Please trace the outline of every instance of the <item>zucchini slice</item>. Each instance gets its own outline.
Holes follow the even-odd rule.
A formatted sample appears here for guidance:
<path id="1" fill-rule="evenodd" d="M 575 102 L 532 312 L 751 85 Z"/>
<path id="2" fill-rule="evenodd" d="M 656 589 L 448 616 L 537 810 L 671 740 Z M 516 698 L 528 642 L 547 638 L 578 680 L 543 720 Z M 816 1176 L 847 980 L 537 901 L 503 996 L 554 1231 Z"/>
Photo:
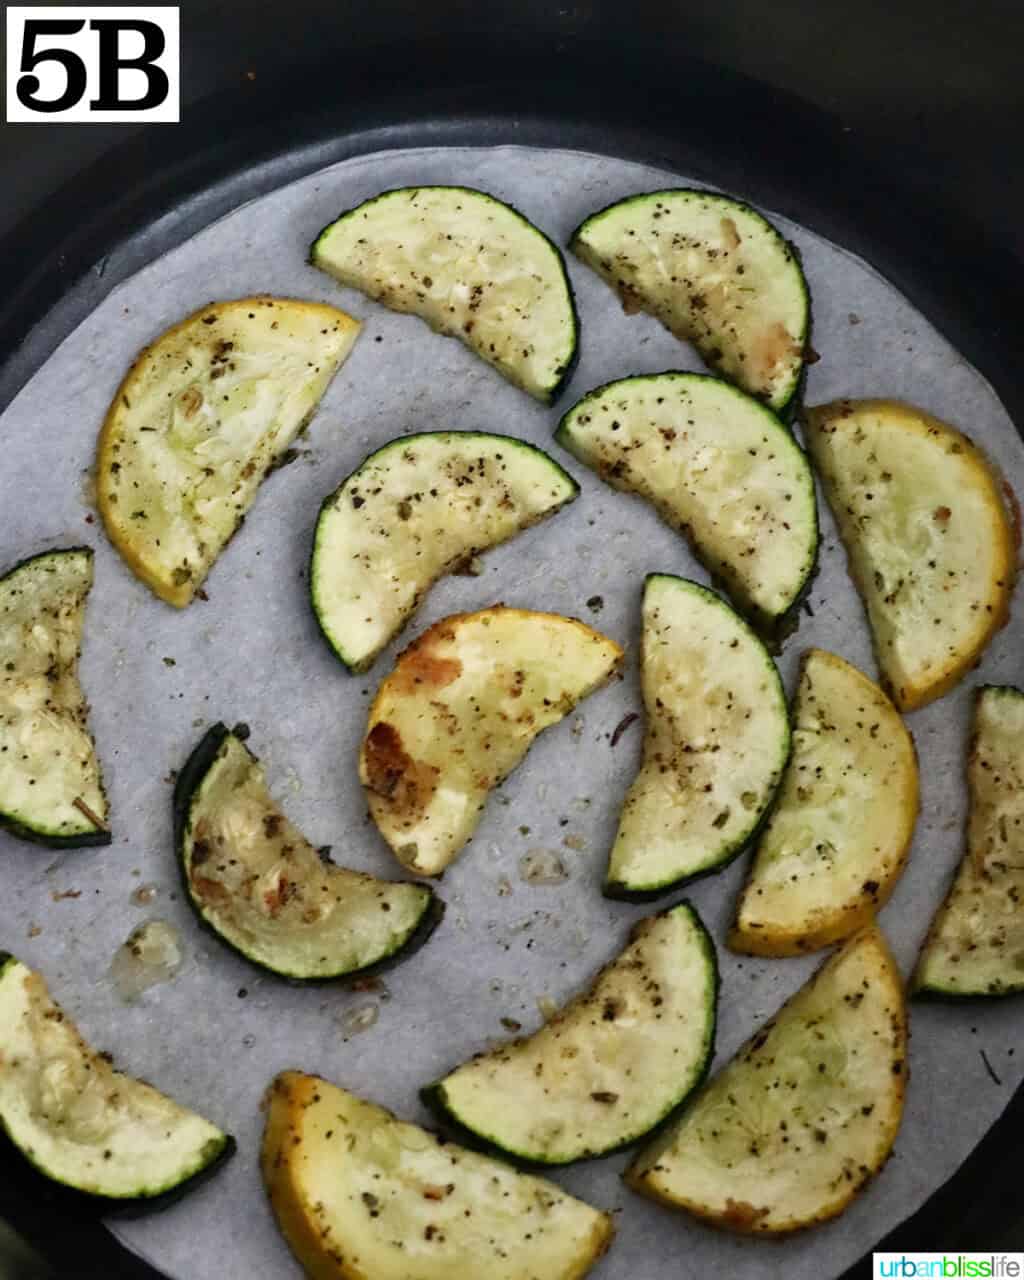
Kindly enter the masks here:
<path id="1" fill-rule="evenodd" d="M 88 706 L 77 675 L 86 600 L 93 582 L 93 552 L 87 547 L 48 552 L 21 562 L 0 579 L 0 824 L 21 838 L 58 848 L 109 845 L 108 805 L 94 743 L 88 728 Z"/>
<path id="2" fill-rule="evenodd" d="M 740 898 L 728 945 L 733 951 L 779 957 L 815 950 L 848 936 L 868 924 L 889 897 L 905 866 L 918 813 L 918 772 L 913 739 L 895 708 L 877 685 L 837 655 L 813 648 L 805 654 L 793 709 L 793 749 L 776 802 L 759 842 L 750 875 Z"/>
<path id="3" fill-rule="evenodd" d="M 418 186 L 386 191 L 345 212 L 323 229 L 311 247 L 310 262 L 344 284 L 399 312 L 416 314 L 438 333 L 457 338 L 516 385 L 543 403 L 552 404 L 571 375 L 577 358 L 579 320 L 563 257 L 548 237 L 511 206 L 484 192 L 459 186 Z"/>
<path id="4" fill-rule="evenodd" d="M 966 850 L 947 897 L 930 926 L 911 985 L 915 994 L 943 996 L 999 996 L 1024 992 L 1024 692 L 1009 686 L 983 686 L 976 694 L 972 740 L 967 767 L 970 810 L 966 836 Z"/>
<path id="5" fill-rule="evenodd" d="M 567 412 L 556 433 L 556 440 L 613 486 L 649 499 L 661 516 L 690 540 L 703 565 L 721 581 L 738 607 L 760 630 L 777 631 L 806 585 L 817 557 L 818 533 L 814 485 L 809 463 L 787 428 L 760 402 L 718 379 L 696 374 L 671 372 L 627 378 L 598 387 Z"/>
<path id="6" fill-rule="evenodd" d="M 385 191 L 344 212 L 317 235 L 309 253 L 312 264 L 393 311 L 411 312 L 447 338 L 457 338 L 511 382 L 546 405 L 555 402 L 576 364 L 580 323 L 562 254 L 548 237 L 510 205 L 472 187 L 400 187 L 395 191 Z"/>
<path id="7" fill-rule="evenodd" d="M 911 405 L 889 400 L 843 400 L 808 410 L 804 426 L 807 443 L 847 552 L 850 573 L 864 601 L 884 685 L 901 711 L 913 710 L 944 694 L 964 676 L 1008 617 L 1016 559 L 1012 528 L 1001 497 L 999 479 L 981 452 L 959 431 Z"/>
<path id="8" fill-rule="evenodd" d="M 219 723 L 205 734 L 177 779 L 174 798 L 176 837 L 188 898 L 202 921 L 226 943 L 254 963 L 290 979 L 305 980 L 351 976 L 389 960 L 430 936 L 444 909 L 428 886 L 389 882 L 327 862 L 271 800 L 262 767 L 236 733 Z"/>
<path id="9" fill-rule="evenodd" d="M 713 1052 L 718 981 L 714 945 L 693 906 L 685 902 L 664 913 L 638 922 L 624 951 L 599 973 L 592 986 L 532 1035 L 478 1055 L 424 1092 L 426 1101 L 497 1149 L 530 1161 L 557 1165 L 605 1154 L 644 1136 L 702 1082 Z"/>
<path id="10" fill-rule="evenodd" d="M 182 608 L 190 602 L 225 545 L 240 526 L 265 476 L 272 472 L 311 417 L 334 374 L 346 358 L 360 329 L 358 322 L 334 307 L 296 300 L 254 297 L 210 304 L 161 335 L 136 358 L 116 393 L 99 436 L 97 463 L 98 506 L 111 541 L 133 572 L 163 600 Z"/>
<path id="11" fill-rule="evenodd" d="M 907 1028 L 902 980 L 881 933 L 874 926 L 846 942 L 706 1086 L 679 1119 L 638 1157 L 623 1176 L 632 1189 L 718 1226 L 742 1233 L 777 1235 L 816 1225 L 840 1214 L 888 1158 L 901 1121 L 906 1078 Z"/>
<path id="12" fill-rule="evenodd" d="M 780 781 L 790 750 L 790 732 L 783 688 L 776 667 L 762 642 L 719 596 L 694 582 L 662 573 L 647 577 L 643 599 L 642 684 L 647 723 L 641 767 L 625 798 L 603 892 L 609 897 L 653 897 L 689 879 L 719 869 L 740 852 L 758 828 Z"/>
<path id="13" fill-rule="evenodd" d="M 800 387 L 810 323 L 810 296 L 795 248 L 759 212 L 736 200 L 704 190 L 674 189 L 641 194 L 623 200 L 591 215 L 573 233 L 569 248 L 620 294 L 626 311 L 648 311 L 680 339 L 692 343 L 708 366 L 782 415 L 793 405 Z"/>
<path id="14" fill-rule="evenodd" d="M 234 1152 L 234 1140 L 200 1116 L 184 1108 L 149 1085 L 114 1070 L 107 1056 L 93 1050 L 50 996 L 44 979 L 9 955 L 0 958 L 0 1041 L 3 1045 L 3 1069 L 0 1073 L 0 1125 L 16 1149 L 39 1171 L 54 1182 L 101 1201 L 107 1207 L 143 1207 L 159 1198 L 165 1203 L 183 1192 L 201 1175 L 209 1173 Z"/>
<path id="15" fill-rule="evenodd" d="M 412 435 L 396 439 L 369 456 L 323 504 L 316 530 L 310 573 L 312 606 L 326 639 L 340 659 L 355 672 L 366 669 L 389 640 L 399 631 L 432 584 L 446 573 L 551 514 L 576 497 L 579 486 L 551 457 L 523 440 L 483 433 L 450 431 Z"/>
<path id="16" fill-rule="evenodd" d="M 609 1247 L 614 1233 L 610 1215 L 573 1198 L 553 1184 L 446 1141 L 320 1078 L 291 1071 L 280 1074 L 271 1086 L 261 1161 L 264 1180 L 280 1229 L 306 1272 L 320 1280 L 444 1280 L 454 1277 L 485 1277 L 489 1280 L 580 1280 Z"/>
<path id="17" fill-rule="evenodd" d="M 449 616 L 429 628 L 398 659 L 394 669 L 382 682 L 372 705 L 360 757 L 360 774 L 374 822 L 400 861 L 414 873 L 436 877 L 455 858 L 476 829 L 488 793 L 520 763 L 537 734 L 558 721 L 615 672 L 623 655 L 619 645 L 581 622 L 557 615 L 497 606 L 474 613 Z"/>

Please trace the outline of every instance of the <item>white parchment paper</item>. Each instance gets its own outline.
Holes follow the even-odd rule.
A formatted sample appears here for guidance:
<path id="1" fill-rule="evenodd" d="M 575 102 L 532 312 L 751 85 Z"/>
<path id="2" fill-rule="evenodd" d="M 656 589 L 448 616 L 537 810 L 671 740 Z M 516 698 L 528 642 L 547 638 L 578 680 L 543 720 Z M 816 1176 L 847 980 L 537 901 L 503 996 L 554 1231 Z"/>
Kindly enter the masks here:
<path id="1" fill-rule="evenodd" d="M 612 749 L 608 737 L 626 712 L 640 709 L 636 664 L 641 585 L 652 569 L 705 578 L 684 544 L 642 502 L 612 492 L 550 441 L 559 411 L 539 407 L 458 345 L 338 287 L 304 262 L 310 239 L 339 211 L 389 186 L 440 181 L 478 186 L 511 201 L 561 244 L 584 215 L 625 194 L 680 182 L 680 176 L 593 155 L 506 148 L 393 152 L 348 161 L 244 206 L 121 285 L 63 344 L 2 416 L 0 565 L 47 547 L 88 541 L 98 552 L 81 669 L 112 801 L 115 842 L 107 849 L 49 853 L 0 834 L 0 944 L 42 971 L 88 1037 L 118 1061 L 237 1135 L 239 1154 L 215 1180 L 167 1212 L 114 1227 L 121 1239 L 177 1280 L 289 1280 L 300 1272 L 274 1228 L 258 1176 L 261 1095 L 275 1071 L 291 1066 L 317 1072 L 418 1120 L 418 1087 L 504 1034 L 501 1017 L 539 1025 L 538 999 L 564 1000 L 620 948 L 632 920 L 652 909 L 605 902 L 598 891 L 622 796 L 639 759 L 639 722 Z M 398 648 L 437 617 L 499 601 L 581 616 L 629 647 L 627 675 L 542 737 L 490 805 L 475 840 L 442 882 L 449 915 L 429 945 L 386 978 L 388 998 L 331 987 L 299 989 L 263 976 L 198 929 L 180 893 L 171 841 L 170 778 L 211 720 L 247 721 L 275 793 L 315 844 L 333 844 L 336 859 L 387 876 L 399 869 L 366 817 L 355 766 L 369 696 Z M 365 320 L 365 329 L 303 441 L 303 457 L 266 483 L 245 526 L 208 578 L 209 599 L 180 613 L 157 601 L 123 566 L 92 518 L 87 474 L 105 407 L 137 349 L 203 302 L 262 291 L 334 301 Z M 370 451 L 401 432 L 450 428 L 497 429 L 550 448 L 580 480 L 583 494 L 568 510 L 487 556 L 482 577 L 448 579 L 431 593 L 419 617 L 367 676 L 349 677 L 321 641 L 308 604 L 304 570 L 319 502 Z M 723 1275 L 818 1280 L 842 1271 L 948 1178 L 997 1117 L 1024 1073 L 1024 1053 L 1011 1056 L 1024 1024 L 1024 1007 L 1011 1002 L 980 1008 L 923 1006 L 912 1009 L 911 1090 L 896 1153 L 880 1177 L 840 1221 L 780 1244 L 728 1239 L 629 1193 L 618 1180 L 625 1154 L 554 1174 L 569 1191 L 618 1211 L 619 1239 L 597 1274 L 639 1280 Z M 898 293 L 859 259 L 780 218 L 802 252 L 813 295 L 815 363 L 806 388 L 810 404 L 842 394 L 901 396 L 953 421 L 982 443 L 1020 492 L 1024 487 L 1022 443 L 990 387 Z M 906 972 L 961 849 L 964 747 L 971 687 L 979 681 L 1021 681 L 1020 609 L 968 681 L 948 697 L 909 718 L 920 755 L 924 805 L 909 866 L 881 920 Z M 699 367 L 691 353 L 646 316 L 627 317 L 602 282 L 570 259 L 582 322 L 582 357 L 562 408 L 598 383 L 634 372 Z M 821 563 L 807 615 L 779 661 L 790 690 L 801 650 L 812 644 L 833 649 L 874 675 L 867 629 L 825 506 Z M 723 949 L 717 1062 L 722 1062 L 809 974 L 820 959 L 741 960 Z M 188 959 L 178 977 L 125 1007 L 107 976 L 113 953 L 137 924 L 158 917 L 179 927 Z M 722 940 L 747 859 L 688 891 L 717 940 Z M 517 874 L 520 856 L 534 848 L 556 850 L 570 873 L 560 886 L 528 886 Z M 351 1035 L 346 1018 L 368 1002 L 380 1006 L 373 1028 Z M 144 907 L 131 896 L 144 883 L 159 891 Z M 986 1074 L 984 1049 L 1002 1084 Z"/>

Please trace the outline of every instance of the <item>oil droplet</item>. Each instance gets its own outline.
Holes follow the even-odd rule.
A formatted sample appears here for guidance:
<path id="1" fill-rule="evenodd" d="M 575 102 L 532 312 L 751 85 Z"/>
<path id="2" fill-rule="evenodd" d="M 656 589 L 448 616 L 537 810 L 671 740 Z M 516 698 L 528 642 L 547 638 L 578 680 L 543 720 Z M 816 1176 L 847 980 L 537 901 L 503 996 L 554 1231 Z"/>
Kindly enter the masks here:
<path id="1" fill-rule="evenodd" d="M 181 969 L 184 957 L 177 928 L 164 921 L 156 920 L 147 923 L 134 930 L 115 954 L 109 973 L 119 997 L 126 1003 L 132 1003 L 151 987 L 171 980 Z"/>
<path id="2" fill-rule="evenodd" d="M 149 905 L 158 895 L 158 887 L 152 884 L 146 884 L 140 886 L 132 893 L 131 900 L 134 905 L 141 906 Z"/>
<path id="3" fill-rule="evenodd" d="M 568 872 L 560 857 L 553 851 L 541 848 L 533 848 L 526 853 L 519 859 L 519 869 L 521 880 L 535 886 L 552 886 L 562 883 L 568 879 Z"/>
<path id="4" fill-rule="evenodd" d="M 360 1034 L 367 1031 L 375 1025 L 379 1016 L 379 1006 L 372 1002 L 365 1002 L 355 1006 L 344 1014 L 339 1021 L 342 1031 L 345 1036 Z"/>

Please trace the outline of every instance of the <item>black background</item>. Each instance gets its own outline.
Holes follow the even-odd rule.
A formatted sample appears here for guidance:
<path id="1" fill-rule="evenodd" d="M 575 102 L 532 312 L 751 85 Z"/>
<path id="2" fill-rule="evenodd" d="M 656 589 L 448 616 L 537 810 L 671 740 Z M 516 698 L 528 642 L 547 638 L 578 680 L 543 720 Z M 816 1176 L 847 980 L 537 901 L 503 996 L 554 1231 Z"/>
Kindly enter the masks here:
<path id="1" fill-rule="evenodd" d="M 969 235 L 978 234 L 994 273 L 1024 273 L 1024 12 L 1019 0 L 860 0 L 859 4 L 787 0 L 720 0 L 716 5 L 633 0 L 555 0 L 551 3 L 445 3 L 441 0 L 276 0 L 209 0 L 182 4 L 182 94 L 189 116 L 184 126 L 8 125 L 0 126 L 0 260 L 6 276 L 29 278 L 14 253 L 74 234 L 75 200 L 51 198 L 71 181 L 120 212 L 127 195 L 118 176 L 165 169 L 174 146 L 168 130 L 205 148 L 250 117 L 286 123 L 289 113 L 322 108 L 336 51 L 338 76 L 358 68 L 360 83 L 415 99 L 421 88 L 436 108 L 435 65 L 465 67 L 466 79 L 487 82 L 489 51 L 501 46 L 504 66 L 519 65 L 526 85 L 541 67 L 570 81 L 581 52 L 603 42 L 622 52 L 623 75 L 611 64 L 600 90 L 624 110 L 672 87 L 643 81 L 645 49 L 662 74 L 666 56 L 700 59 L 805 99 L 834 117 L 835 133 L 808 131 L 806 167 L 831 172 L 828 137 L 876 158 L 923 202 L 941 209 Z M 1024 1103 L 1018 1100 L 957 1178 L 884 1246 L 895 1249 L 1024 1249 L 1024 1207 L 1020 1197 L 1017 1150 L 1024 1133 Z M 110 1251 L 102 1233 L 40 1199 L 37 1190 L 0 1174 L 0 1212 L 66 1277 L 145 1275 Z M 792 155 L 801 148 L 802 116 L 754 112 L 735 122 L 752 156 Z M 19 1252 L 0 1230 L 0 1276 L 12 1279 L 44 1274 L 40 1263 Z M 960 281 L 964 310 L 985 310 L 984 282 Z M 835 203 L 867 208 L 873 193 L 837 185 Z M 679 135 L 697 136 L 713 124 L 692 111 L 679 115 Z M 1024 374 L 1011 369 L 1003 398 L 1024 398 Z M 1024 357 L 1021 328 L 1004 309 L 1000 323 Z M 120 170 L 110 151 L 129 142 L 134 162 Z M 915 222 L 914 202 L 893 204 L 892 218 Z M 56 283 L 44 271 L 38 289 L 40 303 Z M 414 45 L 414 56 L 394 59 L 394 44 Z M 9 355 L 15 331 L 8 327 L 0 360 Z M 343 133 L 351 121 L 339 111 L 336 131 Z"/>
<path id="2" fill-rule="evenodd" d="M 364 50 L 370 62 L 377 48 L 399 38 L 424 40 L 424 49 L 445 36 L 476 31 L 546 47 L 561 41 L 568 53 L 579 38 L 608 36 L 616 42 L 650 42 L 730 68 L 804 97 L 833 113 L 864 140 L 898 154 L 898 162 L 927 180 L 955 207 L 982 216 L 1011 249 L 1024 250 L 1021 215 L 1024 193 L 1021 132 L 1024 121 L 1024 20 L 1018 0 L 817 0 L 724 0 L 703 4 L 667 0 L 506 0 L 275 0 L 196 0 L 182 4 L 182 101 L 194 102 L 225 88 L 245 83 L 254 97 L 270 90 L 282 68 L 318 56 L 329 47 Z M 129 133 L 131 125 L 5 125 L 0 136 L 0 171 L 3 175 L 0 235 L 25 214 L 42 209 L 47 194 Z M 754 121 L 752 143 L 770 147 L 772 138 L 757 138 Z M 316 102 L 318 85 L 307 85 L 308 102 Z"/>

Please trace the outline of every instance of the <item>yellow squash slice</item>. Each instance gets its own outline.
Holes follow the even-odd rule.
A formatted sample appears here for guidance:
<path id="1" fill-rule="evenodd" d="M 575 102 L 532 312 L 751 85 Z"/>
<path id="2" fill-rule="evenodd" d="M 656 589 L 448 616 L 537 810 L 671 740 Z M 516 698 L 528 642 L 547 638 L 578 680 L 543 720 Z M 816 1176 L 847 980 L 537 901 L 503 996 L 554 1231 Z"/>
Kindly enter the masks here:
<path id="1" fill-rule="evenodd" d="M 332 378 L 349 353 L 361 326 L 344 312 L 323 304 L 267 297 L 211 303 L 165 333 L 139 354 L 117 391 L 100 434 L 97 459 L 98 506 L 111 541 L 134 573 L 164 600 L 181 608 L 189 603 L 224 546 L 239 527 L 264 477 L 275 468 L 313 413 Z"/>
<path id="2" fill-rule="evenodd" d="M 608 1248 L 614 1235 L 610 1216 L 574 1199 L 553 1184 L 447 1142 L 320 1078 L 284 1071 L 271 1086 L 262 1154 L 262 1171 L 270 1201 L 283 1234 L 308 1275 L 316 1280 L 515 1280 L 580 1280 Z"/>
<path id="3" fill-rule="evenodd" d="M 899 714 L 879 687 L 837 655 L 812 649 L 805 656 L 794 706 L 793 749 L 776 804 L 760 839 L 750 877 L 742 893 L 728 944 L 734 951 L 771 956 L 812 951 L 854 933 L 869 922 L 891 894 L 908 856 L 918 809 L 918 772 L 913 741 Z"/>
<path id="4" fill-rule="evenodd" d="M 999 479 L 981 452 L 961 432 L 912 406 L 893 400 L 838 401 L 807 411 L 805 425 L 807 443 L 846 548 L 850 571 L 866 607 L 882 679 L 900 710 L 913 710 L 944 694 L 963 677 L 1007 618 L 1015 571 L 1014 534 L 1001 496 Z"/>
<path id="5" fill-rule="evenodd" d="M 978 693 L 975 708 L 974 734 L 967 769 L 970 798 L 967 849 L 946 899 L 934 919 L 919 960 L 912 985 L 917 993 L 945 996 L 998 996 L 1024 991 L 1024 692 L 1009 686 L 984 686 Z"/>
<path id="6" fill-rule="evenodd" d="M 557 615 L 497 606 L 470 614 L 453 615 L 432 626 L 400 656 L 391 674 L 384 679 L 372 705 L 360 759 L 360 774 L 376 826 L 405 866 L 422 875 L 439 875 L 456 856 L 475 831 L 488 793 L 519 764 L 537 734 L 560 719 L 615 671 L 623 653 L 617 644 L 580 622 Z"/>
<path id="7" fill-rule="evenodd" d="M 749 1234 L 777 1235 L 816 1225 L 840 1214 L 887 1160 L 900 1124 L 906 1080 L 907 1030 L 902 980 L 881 933 L 874 926 L 847 941 L 709 1083 L 674 1125 L 642 1152 L 624 1176 L 634 1190 L 721 1227 Z"/>

